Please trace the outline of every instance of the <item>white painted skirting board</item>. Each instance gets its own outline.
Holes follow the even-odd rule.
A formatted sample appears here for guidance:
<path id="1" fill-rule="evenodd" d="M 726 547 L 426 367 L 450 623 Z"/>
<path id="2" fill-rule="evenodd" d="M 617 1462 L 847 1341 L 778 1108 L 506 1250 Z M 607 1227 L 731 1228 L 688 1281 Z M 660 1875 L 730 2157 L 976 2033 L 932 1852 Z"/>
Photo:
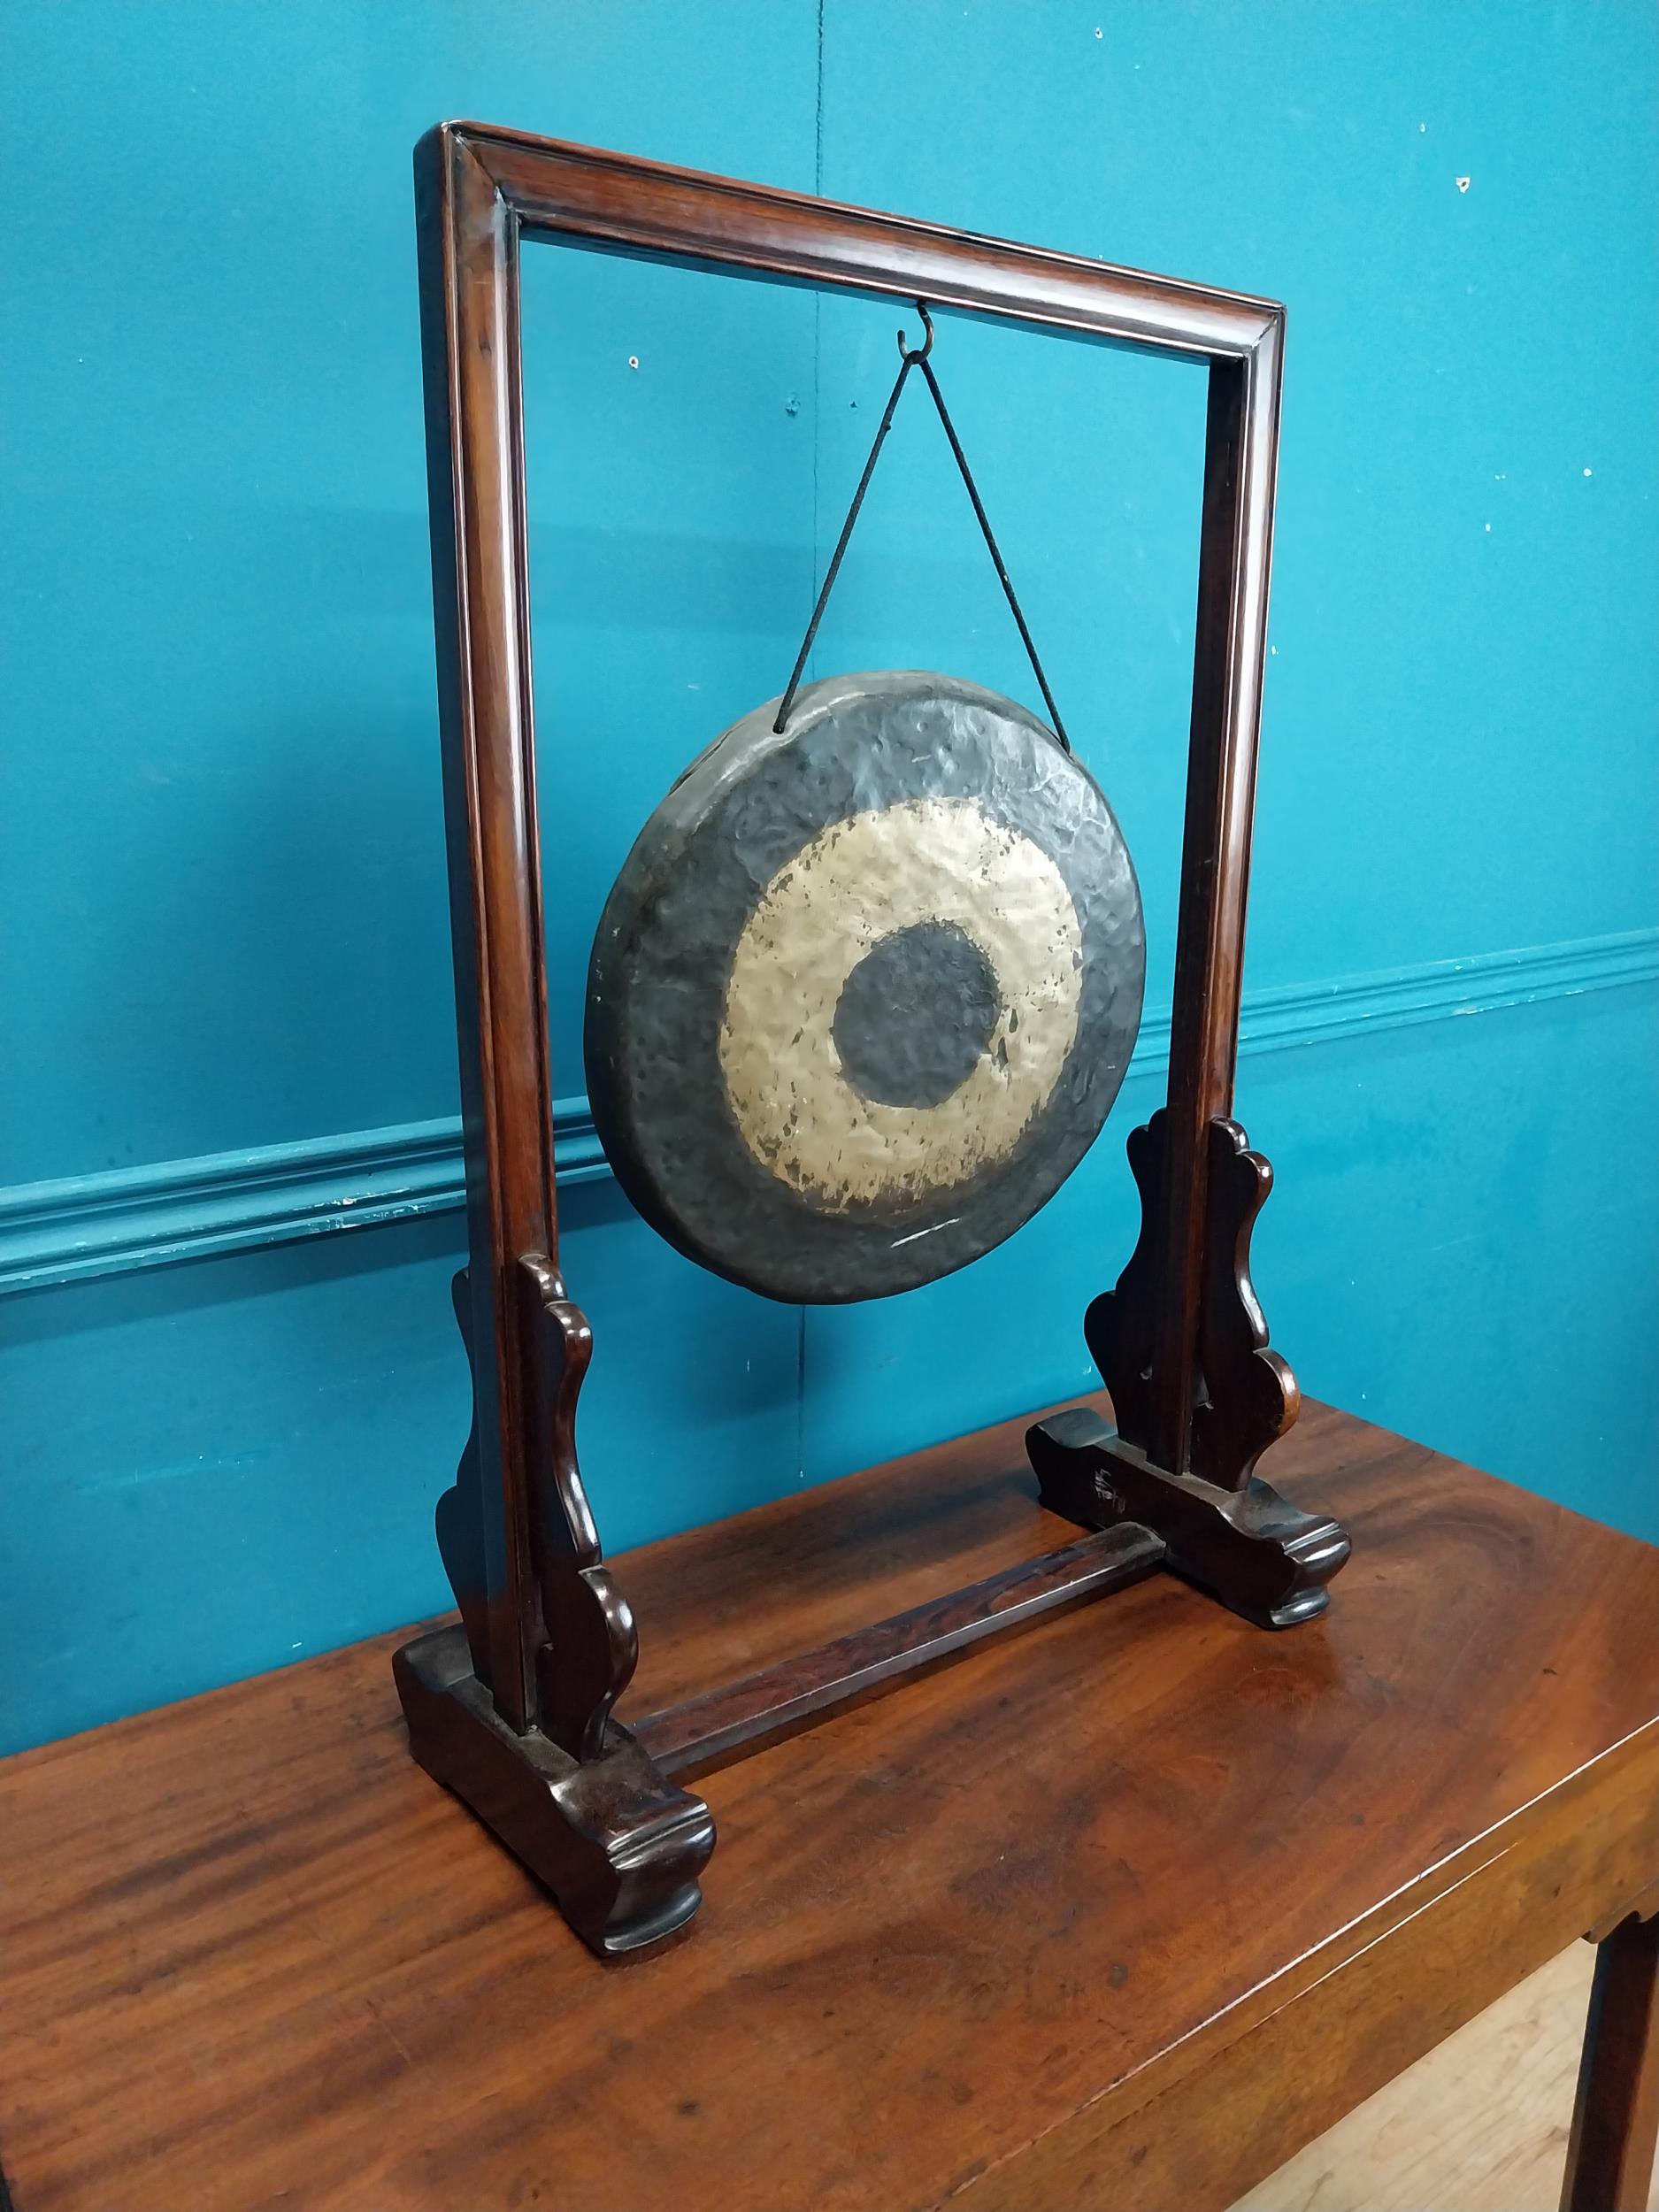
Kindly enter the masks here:
<path id="1" fill-rule="evenodd" d="M 458 1120 L 449 1117 L 0 1190 L 0 1293 L 17 1292 L 461 1209 L 465 1202 Z M 1250 994 L 1245 999 L 1240 1049 L 1247 1054 L 1283 1049 L 1659 979 L 1659 928 L 1446 961 Z M 610 1173 L 583 1097 L 559 1102 L 555 1125 L 560 1184 L 593 1180 Z M 1131 1069 L 1131 1077 L 1161 1074 L 1167 1063 L 1170 1023 L 1166 1014 L 1147 1018 Z"/>

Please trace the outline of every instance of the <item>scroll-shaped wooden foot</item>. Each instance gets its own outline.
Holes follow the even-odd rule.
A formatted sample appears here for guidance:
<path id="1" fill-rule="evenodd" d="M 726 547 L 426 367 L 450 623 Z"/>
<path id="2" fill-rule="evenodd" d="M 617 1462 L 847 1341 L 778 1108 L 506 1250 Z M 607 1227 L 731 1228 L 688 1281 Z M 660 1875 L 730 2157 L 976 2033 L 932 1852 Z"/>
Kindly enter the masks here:
<path id="1" fill-rule="evenodd" d="M 462 1611 L 462 1624 L 424 1636 L 396 1654 L 393 1665 L 415 1758 L 433 1777 L 459 1795 L 549 1889 L 573 1929 L 600 1955 L 618 1960 L 648 1955 L 687 1925 L 702 1900 L 698 1878 L 716 1840 L 707 1805 L 663 1778 L 635 1739 L 611 1717 L 634 1671 L 638 1643 L 632 1611 L 603 1555 L 575 1456 L 575 1404 L 592 1346 L 587 1323 L 548 1259 L 534 1254 L 520 1262 L 516 1279 L 524 1374 L 524 1461 L 530 1476 L 522 1532 L 534 1569 L 534 1616 L 518 1625 L 529 1698 L 527 1725 L 516 1728 L 489 1688 L 490 1597 L 482 1541 L 481 1465 L 476 1419 L 453 1487 L 439 1501 L 439 1544 Z M 457 1278 L 456 1307 L 467 1338 L 465 1276 Z"/>
<path id="2" fill-rule="evenodd" d="M 687 1925 L 701 1903 L 699 1878 L 716 1841 L 712 1817 L 703 1801 L 664 1780 L 631 1734 L 612 1721 L 602 1756 L 579 1762 L 538 1729 L 519 1735 L 503 1719 L 475 1675 L 463 1626 L 450 1626 L 419 1639 L 396 1654 L 394 1670 L 415 1759 L 434 1778 L 456 1793 L 549 1890 L 568 1923 L 597 1955 L 618 1962 L 648 1955 Z"/>
<path id="3" fill-rule="evenodd" d="M 1261 1479 L 1252 1476 L 1240 1490 L 1227 1490 L 1192 1475 L 1173 1476 L 1156 1468 L 1093 1410 L 1079 1407 L 1052 1417 L 1027 1432 L 1026 1445 L 1046 1507 L 1084 1526 L 1103 1530 L 1125 1520 L 1144 1525 L 1165 1540 L 1167 1565 L 1260 1626 L 1287 1627 L 1320 1613 L 1328 1603 L 1327 1584 L 1349 1555 L 1349 1540 L 1337 1521 L 1294 1508 Z"/>
<path id="4" fill-rule="evenodd" d="M 1168 1194 L 1168 1121 L 1163 1110 L 1130 1137 L 1128 1153 L 1144 1209 L 1140 1240 L 1116 1290 L 1094 1301 L 1085 1319 L 1086 1339 L 1114 1401 L 1115 1431 L 1089 1409 L 1075 1409 L 1032 1428 L 1026 1440 L 1045 1505 L 1082 1525 L 1102 1530 L 1125 1519 L 1144 1524 L 1166 1541 L 1169 1566 L 1260 1625 L 1288 1626 L 1325 1609 L 1328 1583 L 1350 1555 L 1348 1536 L 1334 1519 L 1296 1509 L 1253 1472 L 1260 1455 L 1293 1425 L 1300 1407 L 1299 1388 L 1285 1360 L 1268 1348 L 1268 1331 L 1248 1274 L 1250 1232 L 1271 1185 L 1271 1169 L 1235 1121 L 1219 1117 L 1210 1124 L 1206 1247 L 1190 1428 L 1184 1465 L 1173 1471 L 1156 1464 L 1148 1455 L 1156 1263 Z"/>

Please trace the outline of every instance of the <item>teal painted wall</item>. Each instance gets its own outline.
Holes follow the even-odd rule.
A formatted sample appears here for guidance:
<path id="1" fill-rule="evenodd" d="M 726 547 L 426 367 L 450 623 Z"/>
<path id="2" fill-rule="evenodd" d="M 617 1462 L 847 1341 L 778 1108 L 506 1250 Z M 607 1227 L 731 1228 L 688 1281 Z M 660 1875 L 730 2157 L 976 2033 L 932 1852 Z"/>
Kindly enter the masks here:
<path id="1" fill-rule="evenodd" d="M 31 1742 L 402 1621 L 445 1602 L 429 1520 L 465 1427 L 465 1375 L 445 1289 L 462 1243 L 408 175 L 413 138 L 440 115 L 470 114 L 1267 292 L 1290 303 L 1286 417 L 1240 1112 L 1279 1171 L 1257 1268 L 1275 1335 L 1310 1389 L 1655 1539 L 1659 896 L 1659 21 L 1647 5 L 1205 6 L 935 0 L 541 0 L 541 5 L 67 0 L 4 19 L 4 668 L 0 1372 L 7 1472 L 0 1518 L 0 1744 Z M 639 1226 L 580 1138 L 576 991 L 598 902 L 640 822 L 685 760 L 780 681 L 894 365 L 891 311 L 541 249 L 526 259 L 534 599 L 558 1069 L 581 1176 L 564 1195 L 568 1272 L 598 1337 L 581 1417 L 584 1466 L 613 1548 L 1087 1385 L 1078 1316 L 1133 1238 L 1122 1134 L 1157 1096 L 1156 1022 L 1103 1142 L 1048 1212 L 975 1269 L 891 1305 L 798 1315 L 702 1277 Z M 935 356 L 1073 734 L 1115 796 L 1142 868 L 1156 1009 L 1170 977 L 1202 430 L 1202 378 L 1171 365 L 949 323 Z M 1023 694 L 1029 681 L 935 430 L 922 409 L 901 418 L 818 651 L 818 667 L 932 664 Z"/>

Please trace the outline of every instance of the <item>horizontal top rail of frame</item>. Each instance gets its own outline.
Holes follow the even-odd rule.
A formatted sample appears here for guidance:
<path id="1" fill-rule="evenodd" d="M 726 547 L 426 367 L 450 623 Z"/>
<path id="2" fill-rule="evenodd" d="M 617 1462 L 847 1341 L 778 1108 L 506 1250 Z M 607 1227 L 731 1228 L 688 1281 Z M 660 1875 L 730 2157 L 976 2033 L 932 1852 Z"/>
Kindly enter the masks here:
<path id="1" fill-rule="evenodd" d="M 1046 249 L 1002 241 L 777 188 L 467 121 L 438 127 L 445 143 L 477 160 L 524 227 L 534 234 L 583 239 L 625 250 L 810 284 L 839 286 L 1056 328 L 1149 349 L 1210 357 L 1248 357 L 1284 317 L 1277 303 Z"/>

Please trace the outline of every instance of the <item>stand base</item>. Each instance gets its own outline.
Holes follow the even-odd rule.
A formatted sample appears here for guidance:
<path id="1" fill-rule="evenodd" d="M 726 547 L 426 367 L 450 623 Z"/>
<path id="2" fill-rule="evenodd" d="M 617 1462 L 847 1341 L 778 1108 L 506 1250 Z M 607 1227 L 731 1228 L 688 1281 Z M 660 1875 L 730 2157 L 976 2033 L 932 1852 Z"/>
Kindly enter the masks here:
<path id="1" fill-rule="evenodd" d="M 1259 1626 L 1287 1627 L 1324 1612 L 1330 1600 L 1326 1586 L 1350 1555 L 1349 1539 L 1336 1520 L 1297 1509 L 1254 1475 L 1238 1490 L 1228 1490 L 1193 1476 L 1173 1477 L 1155 1466 L 1092 1410 L 1077 1407 L 1049 1418 L 1027 1431 L 1027 1448 L 1046 1508 L 1081 1525 L 1101 1530 L 1126 1520 L 1143 1524 L 1164 1540 L 1167 1566 Z"/>
<path id="2" fill-rule="evenodd" d="M 630 1733 L 612 1722 L 602 1757 L 579 1764 L 537 1731 L 520 1737 L 503 1721 L 473 1671 L 464 1628 L 456 1625 L 428 1633 L 398 1650 L 392 1663 L 414 1757 L 432 1777 L 455 1793 L 548 1887 L 573 1931 L 600 1956 L 618 1962 L 654 1955 L 686 1927 L 702 1902 L 698 1878 L 716 1840 L 712 1816 L 702 1801 L 664 1781 Z"/>
<path id="3" fill-rule="evenodd" d="M 1160 1471 L 1092 1409 L 1076 1407 L 1031 1427 L 1025 1439 L 1046 1508 L 1096 1533 L 650 1717 L 634 1732 L 609 1720 L 598 1756 L 578 1762 L 539 1730 L 515 1733 L 473 1671 L 465 1630 L 460 1624 L 428 1633 L 398 1650 L 392 1663 L 416 1761 L 460 1798 L 549 1890 L 574 1932 L 601 1957 L 618 1962 L 653 1955 L 685 1930 L 701 1903 L 700 1877 L 715 1845 L 715 1825 L 706 1804 L 669 1778 L 766 1742 L 898 1677 L 1080 1599 L 1110 1591 L 1165 1565 L 1260 1626 L 1286 1627 L 1325 1610 L 1328 1583 L 1349 1555 L 1348 1538 L 1336 1521 L 1296 1509 L 1254 1476 L 1237 1490 Z"/>

